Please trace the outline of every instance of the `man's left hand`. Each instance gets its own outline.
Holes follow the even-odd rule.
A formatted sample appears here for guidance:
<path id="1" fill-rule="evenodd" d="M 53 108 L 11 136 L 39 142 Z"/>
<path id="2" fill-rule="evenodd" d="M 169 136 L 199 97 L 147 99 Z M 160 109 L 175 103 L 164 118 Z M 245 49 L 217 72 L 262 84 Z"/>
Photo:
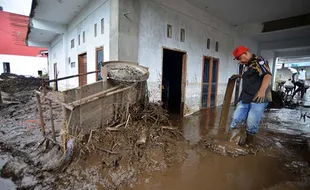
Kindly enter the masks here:
<path id="1" fill-rule="evenodd" d="M 255 96 L 253 100 L 258 103 L 263 103 L 265 100 L 265 91 L 261 90 L 259 90 Z"/>

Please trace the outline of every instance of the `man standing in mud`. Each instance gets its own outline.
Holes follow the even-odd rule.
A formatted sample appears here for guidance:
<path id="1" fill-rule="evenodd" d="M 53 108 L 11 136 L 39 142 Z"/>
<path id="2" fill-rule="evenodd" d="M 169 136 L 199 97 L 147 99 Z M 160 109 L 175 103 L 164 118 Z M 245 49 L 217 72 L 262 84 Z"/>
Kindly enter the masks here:
<path id="1" fill-rule="evenodd" d="M 237 142 L 241 145 L 245 145 L 250 146 L 254 144 L 254 140 L 255 136 L 258 131 L 258 126 L 264 111 L 268 104 L 268 102 L 272 101 L 271 94 L 271 90 L 269 84 L 271 80 L 271 73 L 267 61 L 263 58 L 250 53 L 248 48 L 243 46 L 239 46 L 233 51 L 234 59 L 240 61 L 238 62 L 244 66 L 242 77 L 242 91 L 235 112 L 234 110 L 233 119 L 230 128 L 231 135 L 230 137 L 230 141 L 234 141 L 240 132 L 240 128 L 245 122 L 246 126 L 246 137 L 245 144 Z"/>

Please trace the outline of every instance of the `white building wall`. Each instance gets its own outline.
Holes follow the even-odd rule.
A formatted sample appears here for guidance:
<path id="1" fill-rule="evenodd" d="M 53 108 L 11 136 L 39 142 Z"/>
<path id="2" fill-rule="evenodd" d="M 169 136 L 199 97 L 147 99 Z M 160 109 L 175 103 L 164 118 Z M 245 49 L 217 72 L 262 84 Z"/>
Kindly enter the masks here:
<path id="1" fill-rule="evenodd" d="M 52 41 L 51 46 L 49 49 L 49 78 L 51 79 L 55 79 L 54 66 L 55 62 L 57 64 L 58 78 L 65 77 L 67 73 L 66 74 L 65 55 L 63 47 L 63 35 L 59 35 L 57 38 Z M 58 85 L 59 89 L 59 90 L 66 89 L 66 81 L 59 81 Z"/>
<path id="2" fill-rule="evenodd" d="M 0 66 L 0 73 L 3 73 L 3 62 L 9 62 L 10 64 L 10 72 L 14 74 L 21 75 L 37 77 L 38 75 L 38 70 L 42 70 L 43 74 L 47 74 L 48 73 L 47 58 L 45 57 L 36 57 L 28 56 L 8 55 L 2 55 L 4 54 L 0 55 L 0 61 L 1 65 Z"/>
<path id="3" fill-rule="evenodd" d="M 149 67 L 150 75 L 148 83 L 151 96 L 151 100 L 156 101 L 161 99 L 160 90 L 162 69 L 162 48 L 164 47 L 180 49 L 187 52 L 186 94 L 185 107 L 189 108 L 189 112 L 191 113 L 200 109 L 201 99 L 202 62 L 204 56 L 210 56 L 220 59 L 219 84 L 218 95 L 218 105 L 222 104 L 228 78 L 233 74 L 237 72 L 237 63 L 233 60 L 232 53 L 234 46 L 234 32 L 233 27 L 222 22 L 201 10 L 189 4 L 183 0 L 153 1 L 146 0 L 140 1 L 141 5 L 139 39 L 139 64 Z M 185 42 L 180 42 L 180 28 L 184 28 L 186 32 L 186 37 Z M 172 25 L 172 39 L 168 38 L 166 33 L 168 24 Z M 208 37 L 211 39 L 211 48 L 208 50 L 206 46 Z M 219 52 L 215 52 L 215 42 L 219 41 Z M 257 49 L 256 44 L 252 42 L 251 46 Z M 165 2 L 165 5 L 160 4 Z"/>
<path id="4" fill-rule="evenodd" d="M 51 63 L 56 62 L 58 63 L 59 77 L 60 77 L 78 74 L 78 55 L 80 54 L 87 53 L 87 72 L 94 71 L 96 70 L 96 48 L 103 46 L 104 52 L 104 61 L 109 61 L 109 37 L 110 7 L 110 0 L 92 0 L 90 4 L 85 7 L 82 12 L 77 15 L 68 25 L 68 31 L 63 35 L 56 38 L 51 44 L 50 55 L 56 54 L 56 56 L 51 58 Z M 59 83 L 59 90 L 62 90 L 70 88 L 74 88 L 78 86 L 78 77 L 76 77 Z M 87 82 L 91 83 L 95 82 L 96 78 L 96 74 L 92 74 L 87 76 Z M 105 33 L 101 34 L 101 19 L 104 18 L 104 32 Z M 97 23 L 97 37 L 94 36 L 94 24 Z M 71 48 L 71 40 L 74 39 L 74 48 Z M 83 43 L 83 31 L 85 31 L 85 43 Z M 80 34 L 80 46 L 78 43 L 78 37 Z M 71 63 L 69 63 L 69 58 L 70 56 Z M 50 76 L 53 78 L 54 74 Z M 76 64 L 71 64 L 73 62 Z"/>

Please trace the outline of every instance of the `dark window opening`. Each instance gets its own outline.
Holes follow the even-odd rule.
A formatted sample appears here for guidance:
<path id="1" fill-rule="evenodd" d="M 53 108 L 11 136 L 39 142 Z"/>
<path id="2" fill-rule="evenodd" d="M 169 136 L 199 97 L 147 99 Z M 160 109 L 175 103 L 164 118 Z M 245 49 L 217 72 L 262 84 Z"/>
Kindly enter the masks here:
<path id="1" fill-rule="evenodd" d="M 71 42 L 71 49 L 74 48 L 74 39 L 72 39 Z"/>
<path id="2" fill-rule="evenodd" d="M 210 39 L 208 37 L 207 42 L 207 49 L 210 49 Z"/>
<path id="3" fill-rule="evenodd" d="M 218 52 L 219 48 L 219 42 L 216 42 L 215 49 L 216 52 Z"/>
<path id="4" fill-rule="evenodd" d="M 168 38 L 172 38 L 172 25 L 169 25 L 168 23 L 167 28 L 167 36 Z"/>
<path id="5" fill-rule="evenodd" d="M 94 24 L 94 37 L 97 37 L 97 24 L 98 23 Z"/>
<path id="6" fill-rule="evenodd" d="M 85 38 L 85 31 L 83 31 L 83 37 L 82 35 L 83 39 L 83 43 L 85 43 L 86 39 Z"/>
<path id="7" fill-rule="evenodd" d="M 101 34 L 104 34 L 104 18 L 102 18 L 101 21 Z"/>
<path id="8" fill-rule="evenodd" d="M 185 29 L 181 29 L 180 36 L 180 40 L 181 42 L 185 42 Z"/>

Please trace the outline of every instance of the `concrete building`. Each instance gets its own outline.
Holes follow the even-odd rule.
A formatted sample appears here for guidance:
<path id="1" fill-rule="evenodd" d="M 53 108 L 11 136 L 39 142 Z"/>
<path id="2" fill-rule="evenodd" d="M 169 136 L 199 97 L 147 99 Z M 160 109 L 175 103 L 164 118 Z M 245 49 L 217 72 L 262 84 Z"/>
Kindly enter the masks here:
<path id="1" fill-rule="evenodd" d="M 100 61 L 119 60 L 137 62 L 142 65 L 149 67 L 150 75 L 148 84 L 152 101 L 162 100 L 162 84 L 169 80 L 169 85 L 171 100 L 169 104 L 173 107 L 175 112 L 186 114 L 192 113 L 203 108 L 222 104 L 227 81 L 230 76 L 238 72 L 238 66 L 231 53 L 234 48 L 239 45 L 244 45 L 249 47 L 253 53 L 261 55 L 267 59 L 275 75 L 275 67 L 278 57 L 290 57 L 310 55 L 310 52 L 305 48 L 310 47 L 310 30 L 309 23 L 310 1 L 306 0 L 295 1 L 291 0 L 276 0 L 264 4 L 257 0 L 245 3 L 241 0 L 231 1 L 191 0 L 86 0 L 67 1 L 33 0 L 30 25 L 31 29 L 27 40 L 29 45 L 49 48 L 50 78 L 52 79 L 55 73 L 59 73 L 58 77 L 93 71 L 100 68 Z M 95 74 L 60 82 L 58 88 L 63 89 L 76 87 L 83 84 L 95 82 L 98 78 Z M 303 20 L 297 26 L 295 20 Z"/>
<path id="2" fill-rule="evenodd" d="M 10 13 L 4 11 L 0 11 L 0 42 L 1 40 L 0 47 L 0 73 L 12 73 L 21 75 L 32 76 L 38 76 L 38 71 L 42 71 L 42 73 L 48 73 L 47 58 L 48 57 L 40 55 L 40 51 L 47 49 L 43 48 L 33 47 L 28 47 L 25 43 L 26 36 L 27 36 L 29 17 L 27 16 Z"/>
<path id="3" fill-rule="evenodd" d="M 286 81 L 292 77 L 292 73 L 289 69 L 289 67 L 296 69 L 298 72 L 300 69 L 304 69 L 306 72 L 307 80 L 305 81 L 309 86 L 310 74 L 310 59 L 309 57 L 305 57 L 303 58 L 298 58 L 280 59 L 278 60 L 277 67 L 276 80 L 281 81 Z"/>

